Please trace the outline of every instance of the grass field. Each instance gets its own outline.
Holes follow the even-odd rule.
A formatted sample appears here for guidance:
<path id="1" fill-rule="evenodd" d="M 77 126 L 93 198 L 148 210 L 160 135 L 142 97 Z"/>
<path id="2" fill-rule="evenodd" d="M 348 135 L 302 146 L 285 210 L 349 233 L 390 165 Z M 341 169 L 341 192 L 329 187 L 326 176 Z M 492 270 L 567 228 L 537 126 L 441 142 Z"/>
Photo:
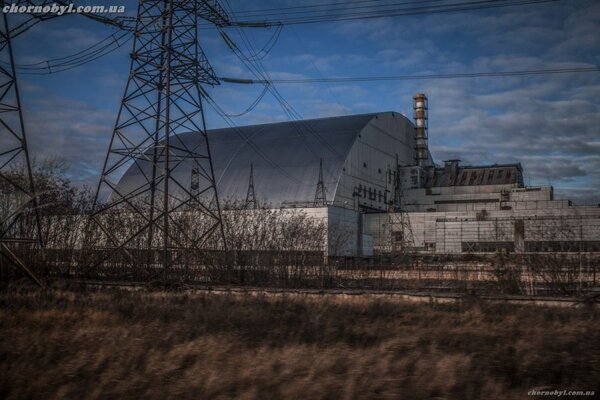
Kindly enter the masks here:
<path id="1" fill-rule="evenodd" d="M 524 399 L 530 389 L 541 387 L 598 391 L 600 380 L 600 311 L 591 309 L 556 309 L 536 307 L 487 306 L 476 302 L 462 307 L 360 300 L 353 301 L 293 299 L 209 294 L 190 294 L 160 291 L 87 290 L 68 288 L 45 290 L 13 287 L 0 291 L 0 399 L 56 399 L 60 398 L 125 399 L 205 398 L 222 399 Z"/>

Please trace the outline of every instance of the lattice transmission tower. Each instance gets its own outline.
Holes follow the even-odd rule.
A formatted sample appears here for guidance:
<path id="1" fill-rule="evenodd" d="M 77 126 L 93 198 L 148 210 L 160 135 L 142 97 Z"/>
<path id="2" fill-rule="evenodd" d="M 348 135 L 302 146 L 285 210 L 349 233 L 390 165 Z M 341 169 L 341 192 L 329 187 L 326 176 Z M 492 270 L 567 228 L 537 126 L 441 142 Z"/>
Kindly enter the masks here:
<path id="1" fill-rule="evenodd" d="M 397 155 L 394 178 L 394 185 L 393 200 L 388 215 L 388 223 L 392 254 L 395 254 L 399 252 L 404 253 L 414 247 L 414 238 L 409 217 L 404 204 L 404 199 L 401 185 L 400 168 Z"/>
<path id="2" fill-rule="evenodd" d="M 321 158 L 319 169 L 319 176 L 313 203 L 313 206 L 318 207 L 323 206 L 327 206 L 326 191 L 323 178 L 323 164 Z"/>
<path id="3" fill-rule="evenodd" d="M 36 192 L 30 158 L 14 59 L 12 40 L 17 31 L 11 30 L 7 14 L 3 13 L 2 20 L 0 24 L 0 67 L 0 194 L 2 199 L 0 206 L 0 255 L 22 270 L 39 285 L 44 286 L 41 282 L 19 256 L 16 250 L 19 246 L 43 246 L 40 217 Z M 4 6 L 4 1 L 0 1 L 0 6 Z"/>
<path id="4" fill-rule="evenodd" d="M 248 209 L 254 209 L 258 208 L 258 203 L 256 199 L 254 184 L 253 164 L 251 164 L 250 167 L 249 185 L 248 186 L 247 194 L 245 202 L 245 208 Z"/>
<path id="5" fill-rule="evenodd" d="M 215 85 L 220 84 L 198 42 L 199 18 L 220 26 L 228 25 L 228 15 L 216 1 L 186 0 L 139 0 L 135 23 L 133 48 L 131 54 L 131 68 L 97 189 L 91 227 L 99 227 L 101 235 L 92 241 L 91 245 L 103 244 L 112 250 L 99 263 L 105 263 L 113 257 L 117 260 L 124 257 L 134 264 L 140 264 L 131 251 L 147 250 L 148 264 L 161 265 L 165 271 L 180 260 L 185 249 L 201 249 L 213 235 L 218 235 L 224 247 L 224 234 L 202 104 L 202 84 Z M 201 214 L 205 222 L 201 231 L 190 232 L 176 217 L 190 208 Z M 138 221 L 126 231 L 112 232 L 110 222 L 117 219 Z M 176 167 L 191 164 L 193 184 L 187 179 L 179 179 L 173 172 Z M 199 140 L 192 147 L 179 139 L 176 134 L 196 132 Z M 134 186 L 125 187 L 118 182 L 126 169 L 136 177 Z"/>

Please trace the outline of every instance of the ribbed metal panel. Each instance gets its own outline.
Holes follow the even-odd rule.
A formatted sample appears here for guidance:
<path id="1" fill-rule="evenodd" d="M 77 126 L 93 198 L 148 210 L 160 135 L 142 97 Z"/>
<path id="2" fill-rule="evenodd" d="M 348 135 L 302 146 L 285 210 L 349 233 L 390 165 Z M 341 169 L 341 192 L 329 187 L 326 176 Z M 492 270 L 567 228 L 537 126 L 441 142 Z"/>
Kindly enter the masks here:
<path id="1" fill-rule="evenodd" d="M 208 135 L 219 196 L 222 200 L 246 198 L 250 165 L 254 164 L 254 186 L 258 202 L 265 201 L 273 207 L 279 207 L 285 202 L 304 202 L 313 200 L 319 172 L 319 161 L 323 160 L 324 183 L 327 190 L 328 201 L 332 201 L 347 156 L 363 128 L 379 114 L 358 115 L 267 124 L 211 130 Z M 138 164 L 132 165 L 127 171 L 119 183 L 118 190 L 125 194 L 135 189 L 143 174 L 148 174 L 151 168 L 150 162 L 140 159 Z M 202 145 L 202 137 L 196 133 L 187 133 L 171 138 L 171 148 L 179 147 L 193 149 Z M 191 160 L 185 160 L 173 172 L 181 182 L 191 182 Z"/>

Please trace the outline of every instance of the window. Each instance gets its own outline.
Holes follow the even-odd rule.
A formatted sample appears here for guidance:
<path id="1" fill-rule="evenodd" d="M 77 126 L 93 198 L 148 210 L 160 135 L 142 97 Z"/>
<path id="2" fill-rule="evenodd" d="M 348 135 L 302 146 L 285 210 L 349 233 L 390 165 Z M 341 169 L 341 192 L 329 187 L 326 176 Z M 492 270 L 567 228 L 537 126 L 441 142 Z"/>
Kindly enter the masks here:
<path id="1" fill-rule="evenodd" d="M 369 200 L 374 201 L 378 200 L 377 199 L 377 191 L 374 189 L 369 188 Z"/>

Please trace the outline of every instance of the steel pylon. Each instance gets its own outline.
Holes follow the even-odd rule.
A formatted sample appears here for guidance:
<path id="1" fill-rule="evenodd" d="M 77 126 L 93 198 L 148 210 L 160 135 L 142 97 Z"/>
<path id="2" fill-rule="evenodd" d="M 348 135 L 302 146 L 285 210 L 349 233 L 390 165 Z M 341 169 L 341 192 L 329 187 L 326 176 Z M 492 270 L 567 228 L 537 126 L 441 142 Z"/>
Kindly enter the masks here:
<path id="1" fill-rule="evenodd" d="M 393 200 L 388 210 L 388 224 L 391 246 L 392 253 L 405 252 L 414 247 L 414 237 L 409 217 L 404 206 L 403 195 L 400 176 L 400 166 L 398 160 L 398 156 L 396 156 L 396 161 L 394 177 Z M 400 229 L 395 228 L 398 224 Z"/>
<path id="2" fill-rule="evenodd" d="M 218 235 L 225 246 L 224 233 L 203 109 L 201 84 L 215 85 L 219 82 L 198 43 L 198 21 L 202 18 L 218 25 L 227 25 L 227 15 L 215 1 L 181 0 L 139 0 L 131 59 L 131 68 L 97 189 L 91 227 L 98 227 L 100 237 L 95 236 L 89 245 L 106 247 L 111 250 L 99 263 L 107 263 L 114 257 L 127 259 L 134 264 L 140 264 L 138 250 L 146 250 L 148 264 L 162 266 L 164 271 L 177 264 L 186 250 L 203 248 L 211 237 Z M 178 220 L 182 213 L 191 210 L 200 213 L 206 222 L 201 230 L 192 232 Z M 180 165 L 191 165 L 193 182 L 180 180 L 172 171 Z M 127 169 L 139 178 L 135 187 L 121 187 L 118 182 Z M 190 147 L 175 135 L 191 132 L 198 135 L 197 145 Z M 114 230 L 115 221 L 134 221 L 124 230 Z"/>
<path id="3" fill-rule="evenodd" d="M 16 247 L 24 245 L 43 246 L 40 217 L 33 174 L 30 160 L 24 121 L 12 46 L 12 34 L 7 14 L 3 13 L 2 20 L 0 24 L 0 62 L 0 97 L 0 192 L 2 199 L 0 206 L 0 255 L 4 256 L 9 262 L 22 270 L 34 281 L 39 285 L 44 285 L 27 266 L 19 256 Z"/>
<path id="4" fill-rule="evenodd" d="M 254 182 L 253 170 L 253 166 L 251 163 L 250 168 L 249 182 L 245 204 L 245 208 L 248 209 L 257 209 L 258 207 L 258 203 L 256 199 L 255 193 Z"/>
<path id="5" fill-rule="evenodd" d="M 323 164 L 321 158 L 319 169 L 319 176 L 317 185 L 314 199 L 313 204 L 316 207 L 322 206 L 326 206 L 327 204 L 326 191 L 323 178 Z"/>

